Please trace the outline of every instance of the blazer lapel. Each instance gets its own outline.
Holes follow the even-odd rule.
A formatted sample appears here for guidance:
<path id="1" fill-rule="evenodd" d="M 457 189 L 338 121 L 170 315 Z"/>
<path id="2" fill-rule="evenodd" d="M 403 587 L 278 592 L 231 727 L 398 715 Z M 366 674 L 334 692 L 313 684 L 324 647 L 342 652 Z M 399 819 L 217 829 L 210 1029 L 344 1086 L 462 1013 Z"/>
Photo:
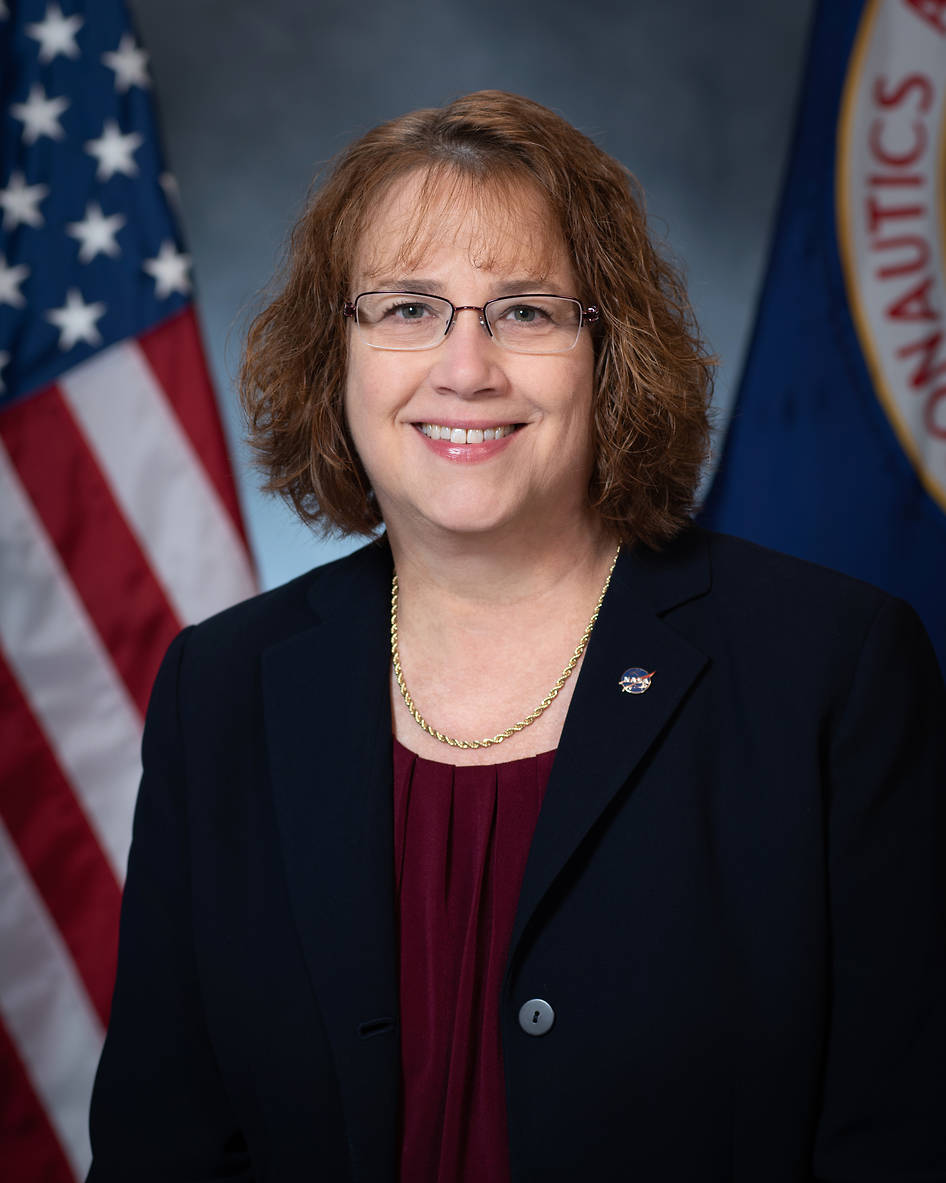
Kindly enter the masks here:
<path id="1" fill-rule="evenodd" d="M 595 823 L 668 724 L 709 659 L 660 618 L 665 611 L 708 590 L 709 566 L 705 538 L 693 530 L 659 554 L 638 549 L 621 554 L 597 623 L 586 650 L 533 839 L 522 886 L 508 963 L 543 897 Z M 629 666 L 656 672 L 648 692 L 635 695 L 622 692 L 618 682 Z"/>
<path id="2" fill-rule="evenodd" d="M 356 1180 L 391 1179 L 396 1159 L 396 1123 L 399 1070 L 397 1027 L 397 980 L 393 886 L 393 828 L 387 608 L 392 559 L 385 543 L 366 547 L 351 563 L 317 572 L 308 594 L 316 619 L 312 627 L 267 650 L 263 659 L 263 694 L 269 762 L 291 903 L 311 979 L 334 1055 Z"/>

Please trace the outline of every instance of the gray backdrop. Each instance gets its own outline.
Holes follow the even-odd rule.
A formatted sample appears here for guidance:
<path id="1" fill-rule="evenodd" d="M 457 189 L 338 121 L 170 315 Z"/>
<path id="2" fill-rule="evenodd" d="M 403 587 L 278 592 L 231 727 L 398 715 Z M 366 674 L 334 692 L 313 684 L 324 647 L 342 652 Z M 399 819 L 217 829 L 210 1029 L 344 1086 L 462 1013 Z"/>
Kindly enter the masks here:
<path id="1" fill-rule="evenodd" d="M 381 120 L 476 89 L 499 88 L 519 92 L 556 109 L 634 171 L 644 186 L 653 223 L 687 265 L 690 293 L 705 334 L 721 360 L 716 389 L 719 421 L 727 415 L 749 333 L 785 162 L 813 0 L 629 0 L 588 4 L 550 0 L 431 4 L 328 0 L 130 0 L 144 44 L 149 53 L 169 164 L 179 179 L 185 230 L 195 264 L 199 311 L 222 406 L 251 540 L 264 586 L 271 586 L 357 544 L 318 540 L 297 524 L 281 503 L 261 496 L 240 439 L 241 425 L 233 389 L 242 329 L 273 269 L 313 173 L 350 140 Z"/>

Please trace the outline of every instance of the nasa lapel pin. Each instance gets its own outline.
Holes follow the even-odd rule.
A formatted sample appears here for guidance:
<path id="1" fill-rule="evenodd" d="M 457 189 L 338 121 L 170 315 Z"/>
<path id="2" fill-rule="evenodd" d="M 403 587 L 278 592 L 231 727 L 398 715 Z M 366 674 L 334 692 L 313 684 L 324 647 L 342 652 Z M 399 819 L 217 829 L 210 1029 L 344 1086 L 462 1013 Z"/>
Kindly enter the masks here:
<path id="1" fill-rule="evenodd" d="M 643 694 L 648 690 L 656 671 L 647 672 L 644 668 L 632 667 L 624 671 L 619 683 L 620 689 L 624 692 L 630 694 Z"/>

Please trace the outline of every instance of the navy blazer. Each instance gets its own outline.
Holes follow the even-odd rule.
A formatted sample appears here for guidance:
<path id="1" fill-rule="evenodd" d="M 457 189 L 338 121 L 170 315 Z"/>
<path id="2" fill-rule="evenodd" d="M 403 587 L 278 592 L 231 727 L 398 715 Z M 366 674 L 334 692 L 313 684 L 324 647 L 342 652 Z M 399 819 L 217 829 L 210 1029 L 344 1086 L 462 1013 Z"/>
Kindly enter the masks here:
<path id="1" fill-rule="evenodd" d="M 732 539 L 691 529 L 662 552 L 622 552 L 580 671 L 529 856 L 502 990 L 501 1017 L 513 1179 L 707 1183 L 946 1182 L 946 972 L 944 820 L 946 698 L 923 628 L 907 606 L 864 584 Z M 117 989 L 92 1107 L 93 1183 L 340 1180 L 393 1183 L 396 1173 L 399 1060 L 388 641 L 391 555 L 383 540 L 184 632 L 171 646 L 153 692 L 123 912 Z M 516 1019 L 522 1001 L 548 999 L 556 1021 L 544 1037 L 525 1036 Z M 646 694 L 620 693 L 619 677 L 631 665 L 656 671 Z"/>

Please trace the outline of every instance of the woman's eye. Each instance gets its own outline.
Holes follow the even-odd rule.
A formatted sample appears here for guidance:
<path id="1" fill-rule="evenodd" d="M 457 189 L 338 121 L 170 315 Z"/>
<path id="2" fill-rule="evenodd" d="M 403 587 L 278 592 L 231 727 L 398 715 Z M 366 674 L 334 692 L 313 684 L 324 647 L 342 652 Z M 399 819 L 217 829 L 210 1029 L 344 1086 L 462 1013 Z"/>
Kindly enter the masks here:
<path id="1" fill-rule="evenodd" d="M 514 324 L 526 325 L 535 324 L 541 321 L 544 315 L 541 309 L 531 305 L 516 305 L 506 313 L 507 318 L 511 320 Z"/>
<path id="2" fill-rule="evenodd" d="M 403 320 L 417 320 L 422 319 L 427 315 L 431 315 L 431 309 L 426 305 L 418 303 L 405 303 L 392 306 L 388 311 L 387 315 L 396 317 Z"/>

